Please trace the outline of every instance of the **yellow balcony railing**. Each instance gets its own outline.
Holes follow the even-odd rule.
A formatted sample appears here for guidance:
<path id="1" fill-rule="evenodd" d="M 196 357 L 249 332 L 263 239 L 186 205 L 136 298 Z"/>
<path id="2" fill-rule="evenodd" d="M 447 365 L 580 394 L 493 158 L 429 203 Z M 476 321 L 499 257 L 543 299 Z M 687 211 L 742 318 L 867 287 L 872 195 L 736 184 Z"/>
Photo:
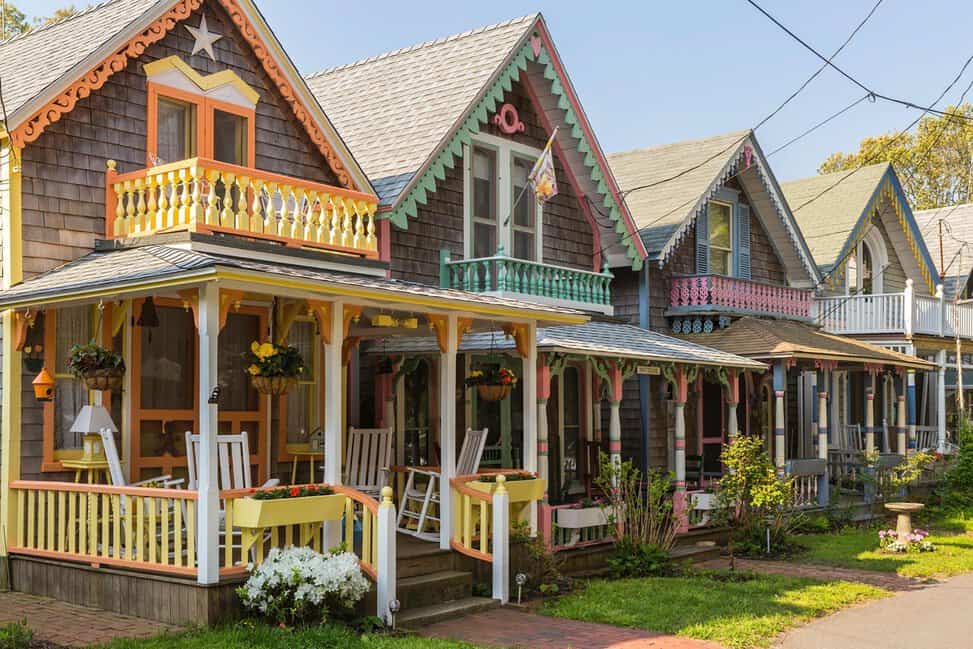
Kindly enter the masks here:
<path id="1" fill-rule="evenodd" d="M 378 258 L 378 248 L 375 223 L 377 200 L 373 195 L 203 158 L 194 158 L 124 174 L 116 174 L 114 161 L 108 162 L 106 209 L 106 230 L 108 238 L 128 238 L 179 230 L 228 233 L 251 238 L 275 241 L 289 246 L 315 248 L 361 257 Z"/>

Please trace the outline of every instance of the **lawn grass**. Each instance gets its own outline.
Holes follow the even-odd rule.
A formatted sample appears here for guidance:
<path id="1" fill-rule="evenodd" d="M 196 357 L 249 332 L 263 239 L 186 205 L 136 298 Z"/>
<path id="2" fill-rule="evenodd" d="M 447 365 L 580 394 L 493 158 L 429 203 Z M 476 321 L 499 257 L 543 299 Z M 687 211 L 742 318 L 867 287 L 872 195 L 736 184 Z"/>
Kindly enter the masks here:
<path id="1" fill-rule="evenodd" d="M 371 634 L 359 635 L 355 631 L 342 627 L 329 625 L 300 630 L 288 630 L 262 625 L 240 625 L 214 629 L 189 631 L 183 633 L 163 635 L 147 639 L 124 639 L 115 641 L 104 647 L 108 649 L 363 649 L 477 649 L 471 645 L 449 641 L 403 635 Z"/>
<path id="2" fill-rule="evenodd" d="M 542 612 L 571 619 L 644 629 L 717 642 L 734 649 L 745 649 L 770 646 L 780 632 L 851 605 L 886 596 L 887 591 L 867 585 L 845 582 L 822 582 L 810 579 L 770 575 L 755 575 L 748 581 L 725 581 L 702 575 L 693 576 L 591 581 L 583 591 L 549 602 Z"/>
<path id="3" fill-rule="evenodd" d="M 799 542 L 809 550 L 795 558 L 795 562 L 809 562 L 854 569 L 895 573 L 903 577 L 922 578 L 947 577 L 973 571 L 973 536 L 966 533 L 973 531 L 973 512 L 958 510 L 946 511 L 936 511 L 920 518 L 916 525 L 930 530 L 931 534 L 928 538 L 937 548 L 933 553 L 886 554 L 878 551 L 878 527 L 860 528 L 848 528 L 836 533 L 809 534 L 800 537 Z M 885 528 L 894 527 L 894 524 L 885 524 Z"/>

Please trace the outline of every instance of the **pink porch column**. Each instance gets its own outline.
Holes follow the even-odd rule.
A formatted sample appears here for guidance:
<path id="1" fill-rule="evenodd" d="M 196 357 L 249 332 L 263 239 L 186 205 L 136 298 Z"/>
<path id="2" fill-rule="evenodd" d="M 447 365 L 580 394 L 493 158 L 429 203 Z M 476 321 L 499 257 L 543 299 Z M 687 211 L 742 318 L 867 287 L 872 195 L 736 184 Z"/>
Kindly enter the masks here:
<path id="1" fill-rule="evenodd" d="M 538 474 L 548 485 L 549 469 L 548 456 L 549 452 L 547 407 L 551 389 L 551 371 L 545 354 L 538 354 L 537 363 L 537 440 L 536 444 L 537 452 L 537 464 Z M 548 491 L 546 486 L 543 502 L 548 503 Z M 544 525 L 544 518 L 542 515 L 539 519 L 539 524 Z M 550 520 L 546 523 L 550 526 Z"/>
<path id="2" fill-rule="evenodd" d="M 727 413 L 727 436 L 730 443 L 734 441 L 738 433 L 737 407 L 739 400 L 739 370 L 733 369 L 728 369 L 727 374 L 728 383 L 726 389 L 727 395 L 726 399 Z"/>
<path id="3" fill-rule="evenodd" d="M 609 454 L 613 467 L 621 464 L 621 438 L 620 407 L 623 391 L 623 379 L 621 367 L 618 361 L 609 362 L 610 393 L 609 400 L 610 410 L 609 433 Z"/>
<path id="4" fill-rule="evenodd" d="M 674 373 L 675 385 L 674 395 L 675 419 L 674 445 L 675 449 L 675 491 L 673 504 L 675 517 L 678 522 L 677 531 L 681 533 L 688 531 L 687 492 L 686 488 L 685 419 L 685 405 L 688 394 L 688 383 L 685 369 L 679 366 Z"/>

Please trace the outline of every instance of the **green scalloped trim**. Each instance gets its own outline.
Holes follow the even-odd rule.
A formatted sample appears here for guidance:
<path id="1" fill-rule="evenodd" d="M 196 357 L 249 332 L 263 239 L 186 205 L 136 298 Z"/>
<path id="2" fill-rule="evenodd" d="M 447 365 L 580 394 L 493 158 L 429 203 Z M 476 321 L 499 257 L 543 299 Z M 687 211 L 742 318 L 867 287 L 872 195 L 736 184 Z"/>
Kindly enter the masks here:
<path id="1" fill-rule="evenodd" d="M 626 246 L 627 255 L 632 261 L 633 270 L 641 270 L 643 261 L 622 218 L 620 210 L 597 163 L 597 159 L 584 133 L 544 45 L 536 59 L 529 41 L 518 52 L 436 156 L 426 171 L 404 198 L 399 199 L 397 207 L 379 218 L 387 218 L 400 229 L 408 229 L 408 218 L 416 218 L 418 205 L 425 205 L 430 194 L 434 193 L 438 182 L 444 180 L 446 169 L 452 169 L 461 157 L 464 145 L 470 144 L 473 136 L 480 132 L 481 126 L 487 123 L 489 115 L 495 112 L 505 93 L 511 90 L 513 82 L 519 80 L 521 71 L 526 70 L 528 61 L 534 61 L 544 66 L 543 77 L 551 82 L 550 93 L 557 98 L 557 105 L 565 114 L 564 121 L 576 143 L 577 150 L 584 155 L 584 165 L 590 169 L 589 175 L 601 199 L 601 204 L 613 222 L 615 231 Z"/>

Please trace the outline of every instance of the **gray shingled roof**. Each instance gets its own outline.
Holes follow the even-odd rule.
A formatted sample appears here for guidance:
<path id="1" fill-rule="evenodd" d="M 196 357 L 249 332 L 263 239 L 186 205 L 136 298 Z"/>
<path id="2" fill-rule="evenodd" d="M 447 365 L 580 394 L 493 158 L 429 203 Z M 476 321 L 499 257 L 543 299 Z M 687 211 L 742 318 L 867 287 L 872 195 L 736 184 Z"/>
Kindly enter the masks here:
<path id="1" fill-rule="evenodd" d="M 0 76 L 7 113 L 10 118 L 28 102 L 71 71 L 77 65 L 101 48 L 117 34 L 124 31 L 157 5 L 162 4 L 159 0 L 111 0 L 84 10 L 74 16 L 8 39 L 0 43 Z"/>
<path id="2" fill-rule="evenodd" d="M 962 292 L 973 269 L 973 203 L 914 212 L 914 216 L 939 273 L 943 274 L 945 265 L 944 289 L 947 296 L 952 297 L 957 289 Z M 941 256 L 938 224 L 940 220 L 944 221 Z"/>
<path id="3" fill-rule="evenodd" d="M 438 287 L 417 283 L 275 263 L 154 244 L 126 249 L 94 252 L 0 292 L 0 305 L 43 303 L 47 298 L 116 288 L 120 290 L 149 281 L 178 277 L 203 277 L 218 267 L 250 271 L 277 277 L 307 280 L 320 283 L 322 291 L 327 291 L 328 285 L 359 287 L 401 295 L 438 299 L 459 306 L 467 305 L 474 313 L 481 305 L 523 310 L 543 318 L 543 314 L 588 318 L 583 313 L 574 310 Z"/>
<path id="4" fill-rule="evenodd" d="M 537 346 L 540 351 L 552 351 L 634 359 L 652 362 L 677 362 L 758 369 L 767 369 L 763 363 L 632 325 L 599 321 L 578 325 L 540 327 L 537 331 Z M 373 350 L 388 353 L 418 354 L 439 352 L 434 337 L 407 338 L 391 339 Z M 512 350 L 515 342 L 501 334 L 481 332 L 464 335 L 459 351 Z"/>
<path id="5" fill-rule="evenodd" d="M 517 43 L 525 37 L 539 15 L 535 14 L 390 52 L 307 76 L 309 86 L 385 202 L 391 203 L 408 181 L 453 129 L 457 121 L 505 61 Z M 368 95 L 367 102 L 348 99 Z"/>
<path id="6" fill-rule="evenodd" d="M 711 137 L 609 154 L 608 158 L 613 174 L 626 195 L 625 199 L 650 254 L 661 252 L 683 223 L 694 214 L 698 203 L 722 177 L 727 169 L 738 156 L 750 131 L 745 130 Z M 668 178 L 696 166 L 701 166 L 672 180 Z M 627 193 L 635 188 L 656 184 L 655 186 Z"/>

